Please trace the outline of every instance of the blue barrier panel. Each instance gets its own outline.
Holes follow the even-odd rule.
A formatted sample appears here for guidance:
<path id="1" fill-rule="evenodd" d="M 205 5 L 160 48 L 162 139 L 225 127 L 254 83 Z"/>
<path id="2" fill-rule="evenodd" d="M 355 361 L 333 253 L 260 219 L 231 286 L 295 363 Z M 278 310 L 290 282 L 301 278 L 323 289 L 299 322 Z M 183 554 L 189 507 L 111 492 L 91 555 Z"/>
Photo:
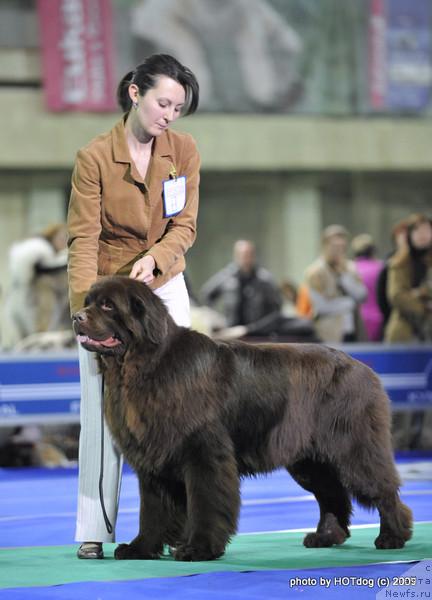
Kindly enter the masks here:
<path id="1" fill-rule="evenodd" d="M 76 351 L 59 353 L 55 355 L 43 354 L 0 355 L 0 425 L 6 426 L 29 422 L 39 423 L 72 422 L 79 422 L 79 405 L 80 401 L 78 360 Z M 420 407 L 432 407 L 432 346 L 387 346 L 379 344 L 361 345 L 352 344 L 338 347 L 355 358 L 365 363 L 378 373 L 395 410 L 409 410 Z"/>
<path id="2" fill-rule="evenodd" d="M 25 354 L 0 356 L 0 425 L 14 425 L 31 422 L 36 423 L 79 422 L 79 406 L 80 402 L 79 371 L 77 353 L 73 351 L 59 353 L 55 355 L 41 353 L 36 355 Z"/>
<path id="3" fill-rule="evenodd" d="M 390 398 L 395 409 L 410 409 L 422 407 L 432 407 L 432 346 L 425 345 L 417 346 L 393 346 L 377 344 L 364 345 L 349 344 L 341 348 L 355 358 L 366 364 L 378 374 Z"/>

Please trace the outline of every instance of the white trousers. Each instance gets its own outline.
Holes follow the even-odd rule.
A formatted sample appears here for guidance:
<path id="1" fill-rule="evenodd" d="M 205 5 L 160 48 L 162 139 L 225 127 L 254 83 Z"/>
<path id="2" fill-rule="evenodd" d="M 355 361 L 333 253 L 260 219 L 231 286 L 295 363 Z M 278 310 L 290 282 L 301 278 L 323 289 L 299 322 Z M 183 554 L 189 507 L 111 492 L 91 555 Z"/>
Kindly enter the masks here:
<path id="1" fill-rule="evenodd" d="M 79 446 L 79 470 L 77 518 L 75 539 L 79 542 L 91 541 L 98 542 L 115 542 L 115 526 L 117 517 L 123 460 L 119 451 L 116 447 L 106 423 L 104 423 L 104 440 L 103 495 L 106 512 L 113 529 L 111 535 L 107 530 L 99 498 L 99 481 L 101 462 L 101 409 L 102 378 L 99 372 L 95 355 L 79 346 L 80 385 L 81 389 L 80 415 L 81 427 Z M 189 298 L 183 275 L 180 273 L 155 292 L 164 302 L 171 316 L 179 326 L 190 327 L 190 311 Z"/>

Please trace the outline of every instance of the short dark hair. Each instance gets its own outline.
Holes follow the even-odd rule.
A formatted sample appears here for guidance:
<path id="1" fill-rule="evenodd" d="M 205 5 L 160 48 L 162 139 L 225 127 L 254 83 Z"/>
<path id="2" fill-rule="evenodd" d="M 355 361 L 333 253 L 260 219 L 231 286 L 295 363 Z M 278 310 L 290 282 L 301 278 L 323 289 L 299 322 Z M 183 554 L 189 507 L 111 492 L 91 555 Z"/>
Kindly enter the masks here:
<path id="1" fill-rule="evenodd" d="M 128 91 L 130 84 L 135 84 L 138 88 L 141 96 L 156 85 L 158 76 L 166 76 L 177 82 L 184 88 L 186 95 L 186 109 L 184 114 L 189 115 L 196 111 L 199 101 L 199 85 L 195 76 L 190 69 L 184 66 L 175 58 L 167 54 L 153 54 L 146 59 L 132 71 L 128 72 L 121 80 L 117 89 L 117 99 L 121 109 L 125 112 L 129 112 L 132 106 L 132 102 Z"/>

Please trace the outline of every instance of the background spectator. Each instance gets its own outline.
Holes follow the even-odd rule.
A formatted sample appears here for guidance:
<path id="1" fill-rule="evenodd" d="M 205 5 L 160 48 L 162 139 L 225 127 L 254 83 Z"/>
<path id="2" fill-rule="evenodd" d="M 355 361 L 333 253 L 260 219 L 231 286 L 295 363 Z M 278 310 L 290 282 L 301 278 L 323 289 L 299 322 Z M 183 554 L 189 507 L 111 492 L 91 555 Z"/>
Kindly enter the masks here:
<path id="1" fill-rule="evenodd" d="M 430 219 L 422 214 L 413 214 L 407 220 L 406 243 L 402 245 L 389 262 L 387 286 L 387 295 L 392 308 L 385 334 L 386 341 L 390 343 L 423 341 L 431 343 L 432 339 L 432 227 Z M 416 410 L 411 412 L 395 414 L 393 422 L 393 432 L 396 447 L 412 449 L 417 448 L 430 448 L 432 444 L 432 410 Z"/>
<path id="2" fill-rule="evenodd" d="M 283 299 L 283 303 L 280 309 L 272 312 L 258 320 L 247 324 L 234 326 L 218 330 L 213 333 L 214 337 L 221 339 L 252 338 L 268 337 L 275 341 L 287 342 L 310 343 L 320 341 L 317 336 L 311 318 L 303 317 L 298 314 L 296 306 L 297 292 L 295 284 L 288 280 L 282 282 L 280 289 Z"/>
<path id="3" fill-rule="evenodd" d="M 257 264 L 256 249 L 252 241 L 244 240 L 239 240 L 234 244 L 233 257 L 233 262 L 217 273 L 208 281 L 204 285 L 202 289 L 203 300 L 209 307 L 220 303 L 222 311 L 226 318 L 227 326 L 245 325 L 256 322 L 272 313 L 279 313 L 282 305 L 282 299 L 280 291 L 271 273 Z"/>
<path id="4" fill-rule="evenodd" d="M 347 259 L 348 233 L 345 228 L 339 225 L 331 225 L 324 230 L 322 237 L 322 255 L 306 270 L 306 283 L 309 289 L 315 320 L 315 327 L 319 338 L 326 342 L 333 343 L 357 341 L 364 338 L 363 329 L 358 311 L 358 305 L 366 299 L 367 291 L 356 270 L 354 262 Z"/>
<path id="5" fill-rule="evenodd" d="M 298 288 L 297 294 L 296 305 L 296 309 L 298 316 L 313 319 L 313 307 L 308 286 L 303 282 Z"/>
<path id="6" fill-rule="evenodd" d="M 7 302 L 6 313 L 9 319 L 9 338 L 7 342 L 7 346 L 13 346 L 22 339 L 36 333 L 66 329 L 70 329 L 70 319 L 68 307 L 67 268 L 67 236 L 65 224 L 53 224 L 37 235 L 15 243 L 10 248 L 9 255 L 10 287 Z"/>
<path id="7" fill-rule="evenodd" d="M 370 341 L 380 341 L 382 337 L 382 323 L 383 319 L 382 314 L 377 302 L 376 286 L 379 275 L 383 267 L 383 261 L 375 258 L 376 249 L 372 238 L 369 234 L 366 233 L 355 236 L 351 243 L 351 248 L 355 257 L 354 260 L 357 271 L 361 278 L 367 290 L 367 298 L 360 306 L 360 314 L 366 330 L 367 339 Z"/>
<path id="8" fill-rule="evenodd" d="M 391 312 L 391 305 L 388 299 L 387 292 L 388 266 L 389 259 L 399 250 L 406 247 L 407 243 L 407 222 L 405 218 L 396 224 L 392 229 L 391 237 L 393 249 L 387 257 L 387 259 L 377 279 L 376 289 L 377 303 L 383 316 L 382 327 L 382 333 L 381 337 L 384 337 L 384 331 Z"/>
<path id="9" fill-rule="evenodd" d="M 392 308 L 385 334 L 386 341 L 391 343 L 398 342 L 432 341 L 432 225 L 430 220 L 427 216 L 420 214 L 412 214 L 407 221 L 407 245 L 400 248 L 390 261 L 389 266 L 387 286 L 387 295 Z"/>

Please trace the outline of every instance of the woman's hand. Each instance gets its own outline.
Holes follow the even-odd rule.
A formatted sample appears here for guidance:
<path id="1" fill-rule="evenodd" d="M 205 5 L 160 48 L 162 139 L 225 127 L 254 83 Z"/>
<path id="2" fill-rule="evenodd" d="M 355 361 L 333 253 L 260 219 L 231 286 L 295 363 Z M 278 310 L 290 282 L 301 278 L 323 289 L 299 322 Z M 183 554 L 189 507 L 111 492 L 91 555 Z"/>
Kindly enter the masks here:
<path id="1" fill-rule="evenodd" d="M 149 284 L 154 280 L 154 276 L 153 271 L 155 270 L 156 264 L 154 258 L 150 255 L 146 255 L 134 263 L 129 277 L 143 282 Z"/>

